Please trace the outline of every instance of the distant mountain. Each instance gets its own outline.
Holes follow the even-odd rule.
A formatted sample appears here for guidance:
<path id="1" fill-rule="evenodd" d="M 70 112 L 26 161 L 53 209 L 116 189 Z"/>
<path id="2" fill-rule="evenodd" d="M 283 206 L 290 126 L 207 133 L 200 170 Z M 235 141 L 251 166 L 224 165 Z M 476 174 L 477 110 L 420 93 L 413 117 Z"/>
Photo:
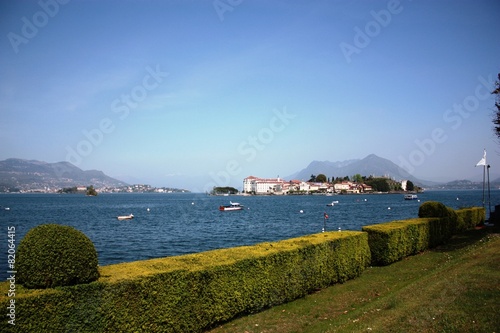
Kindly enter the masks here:
<path id="1" fill-rule="evenodd" d="M 459 180 L 456 180 L 442 184 L 440 184 L 430 187 L 434 189 L 455 190 L 483 189 L 483 183 L 481 179 L 481 181 Z M 500 186 L 500 178 L 490 181 L 490 189 L 498 189 Z M 485 188 L 486 190 L 488 185 L 485 181 Z"/>
<path id="2" fill-rule="evenodd" d="M 348 176 L 350 177 L 356 174 L 360 174 L 363 176 L 385 176 L 399 180 L 409 180 L 418 185 L 422 186 L 422 185 L 426 186 L 436 184 L 432 182 L 419 179 L 413 176 L 397 165 L 388 159 L 382 158 L 374 154 L 372 154 L 362 159 L 357 159 L 340 162 L 318 161 L 313 161 L 304 169 L 287 177 L 286 179 L 308 180 L 312 174 L 316 175 L 323 174 L 328 177 L 343 177 Z"/>
<path id="3" fill-rule="evenodd" d="M 35 190 L 58 189 L 66 187 L 81 186 L 87 186 L 92 185 L 96 188 L 105 187 L 114 187 L 127 185 L 126 183 L 105 175 L 102 171 L 94 170 L 84 171 L 68 162 L 49 163 L 41 161 L 10 158 L 0 162 L 0 192 L 19 190 Z"/>

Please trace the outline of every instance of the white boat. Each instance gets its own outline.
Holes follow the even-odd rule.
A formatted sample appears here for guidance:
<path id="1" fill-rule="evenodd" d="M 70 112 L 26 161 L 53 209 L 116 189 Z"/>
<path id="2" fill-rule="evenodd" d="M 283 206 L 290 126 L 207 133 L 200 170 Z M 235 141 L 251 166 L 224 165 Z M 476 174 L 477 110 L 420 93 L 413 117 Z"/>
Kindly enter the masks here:
<path id="1" fill-rule="evenodd" d="M 132 214 L 124 216 L 118 216 L 117 219 L 120 220 L 124 220 L 133 219 L 134 217 L 134 215 Z"/>
<path id="2" fill-rule="evenodd" d="M 415 194 L 407 194 L 404 196 L 404 200 L 417 200 L 418 198 L 419 197 Z"/>
<path id="3" fill-rule="evenodd" d="M 332 202 L 327 204 L 326 206 L 334 206 L 334 205 L 339 203 L 339 201 L 332 201 Z"/>
<path id="4" fill-rule="evenodd" d="M 230 205 L 223 205 L 219 206 L 219 210 L 222 211 L 231 211 L 242 210 L 243 208 L 243 206 L 239 203 L 234 202 L 230 201 Z"/>

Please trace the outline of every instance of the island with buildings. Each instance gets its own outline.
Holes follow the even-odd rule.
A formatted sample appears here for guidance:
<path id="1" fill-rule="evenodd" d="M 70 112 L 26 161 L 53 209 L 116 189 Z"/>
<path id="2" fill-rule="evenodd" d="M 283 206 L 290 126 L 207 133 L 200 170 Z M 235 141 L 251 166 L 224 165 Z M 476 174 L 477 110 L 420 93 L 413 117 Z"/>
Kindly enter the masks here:
<path id="1" fill-rule="evenodd" d="M 242 195 L 289 195 L 312 194 L 323 194 L 327 195 L 340 194 L 381 193 L 399 192 L 418 192 L 423 189 L 414 185 L 411 181 L 407 180 L 397 181 L 388 177 L 365 177 L 358 175 L 354 176 L 352 180 L 348 177 L 332 179 L 331 181 L 322 175 L 316 176 L 312 175 L 310 181 L 296 180 L 292 180 L 288 181 L 280 178 L 261 178 L 253 176 L 246 177 L 243 181 Z"/>

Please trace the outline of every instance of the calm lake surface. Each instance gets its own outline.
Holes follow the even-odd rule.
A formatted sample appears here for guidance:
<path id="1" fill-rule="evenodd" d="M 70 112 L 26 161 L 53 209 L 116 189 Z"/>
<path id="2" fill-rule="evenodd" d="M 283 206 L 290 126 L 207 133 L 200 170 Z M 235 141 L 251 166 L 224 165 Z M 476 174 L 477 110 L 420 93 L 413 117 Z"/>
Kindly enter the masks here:
<path id="1" fill-rule="evenodd" d="M 226 197 L 201 194 L 101 194 L 96 197 L 88 197 L 80 195 L 34 194 L 0 194 L 0 223 L 4 237 L 0 245 L 2 256 L 0 260 L 0 280 L 7 278 L 8 227 L 15 226 L 16 247 L 28 230 L 39 224 L 54 223 L 72 226 L 86 234 L 94 243 L 98 252 L 99 264 L 102 265 L 198 252 L 214 249 L 254 244 L 267 241 L 274 241 L 321 232 L 324 223 L 323 214 L 328 213 L 327 230 L 361 230 L 362 226 L 390 221 L 417 217 L 419 206 L 426 201 L 439 201 L 454 209 L 472 206 L 482 206 L 482 191 L 472 190 L 468 191 L 428 191 L 418 195 L 419 200 L 407 201 L 399 194 L 344 195 L 330 196 L 232 196 Z M 230 200 L 240 203 L 246 207 L 243 211 L 223 212 L 218 211 L 218 205 L 228 204 Z M 500 201 L 500 190 L 492 190 L 491 195 L 492 210 Z M 115 216 L 134 214 L 134 220 L 118 221 Z M 333 200 L 340 201 L 334 207 L 326 207 Z"/>

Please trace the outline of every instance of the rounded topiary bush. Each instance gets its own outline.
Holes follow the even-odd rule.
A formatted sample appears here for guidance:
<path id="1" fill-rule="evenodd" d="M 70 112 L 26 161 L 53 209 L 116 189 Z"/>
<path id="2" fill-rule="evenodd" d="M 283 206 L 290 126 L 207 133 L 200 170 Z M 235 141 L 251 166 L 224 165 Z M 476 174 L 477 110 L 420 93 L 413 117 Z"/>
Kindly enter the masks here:
<path id="1" fill-rule="evenodd" d="M 55 224 L 44 224 L 31 229 L 19 243 L 16 260 L 17 278 L 18 282 L 28 288 L 47 288 L 87 283 L 97 280 L 99 276 L 97 253 L 93 243 L 86 235 L 72 227 Z"/>
<path id="2" fill-rule="evenodd" d="M 430 201 L 423 203 L 419 208 L 418 216 L 421 218 L 440 217 L 447 217 L 449 216 L 449 212 L 448 207 L 447 207 L 443 204 L 439 202 L 433 201 Z"/>

